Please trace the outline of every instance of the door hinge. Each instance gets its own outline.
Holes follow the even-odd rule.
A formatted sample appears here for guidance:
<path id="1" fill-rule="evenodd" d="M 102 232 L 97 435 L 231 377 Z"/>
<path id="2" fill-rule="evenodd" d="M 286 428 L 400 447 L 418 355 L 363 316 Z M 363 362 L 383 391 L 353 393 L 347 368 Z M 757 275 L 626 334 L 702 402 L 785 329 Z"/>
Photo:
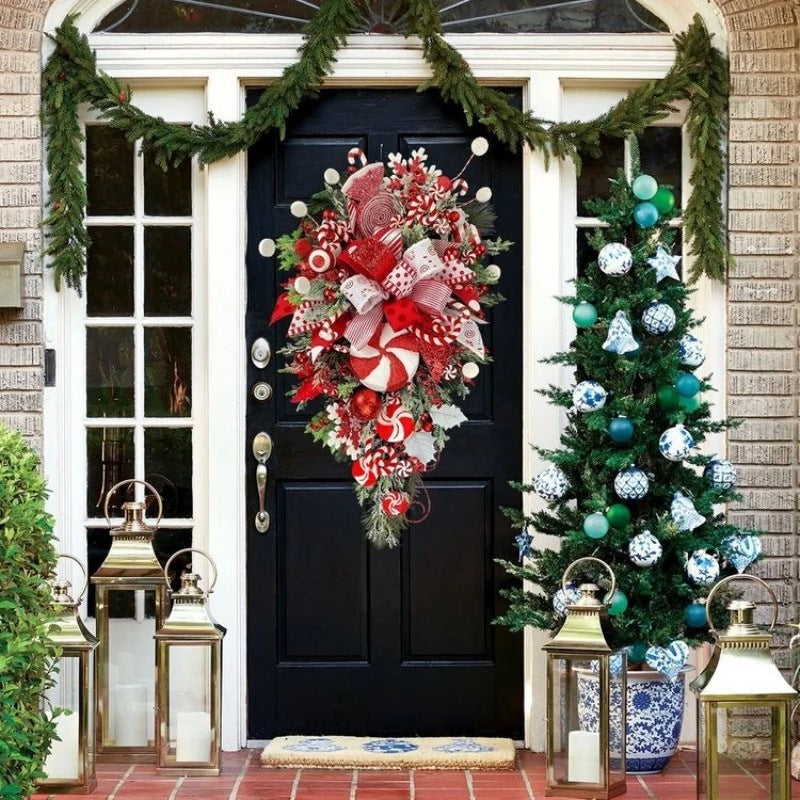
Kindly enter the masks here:
<path id="1" fill-rule="evenodd" d="M 44 351 L 44 387 L 52 387 L 56 385 L 56 353 L 55 349 L 47 348 Z"/>

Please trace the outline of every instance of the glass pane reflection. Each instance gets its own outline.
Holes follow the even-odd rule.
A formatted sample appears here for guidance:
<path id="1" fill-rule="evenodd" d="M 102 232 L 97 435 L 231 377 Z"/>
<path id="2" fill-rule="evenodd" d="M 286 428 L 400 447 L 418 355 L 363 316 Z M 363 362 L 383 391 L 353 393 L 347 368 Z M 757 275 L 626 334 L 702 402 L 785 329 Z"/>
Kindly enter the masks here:
<path id="1" fill-rule="evenodd" d="M 144 236 L 145 292 L 144 303 L 146 316 L 187 316 L 191 314 L 191 227 L 172 227 L 151 226 L 145 228 Z"/>
<path id="2" fill-rule="evenodd" d="M 144 164 L 144 211 L 147 216 L 190 216 L 192 211 L 191 194 L 192 161 L 186 159 L 176 166 L 169 166 L 166 170 L 157 164 L 152 154 L 146 152 L 143 156 Z"/>
<path id="3" fill-rule="evenodd" d="M 86 429 L 87 460 L 87 517 L 103 517 L 106 497 L 111 488 L 121 481 L 134 478 L 134 441 L 132 428 L 105 427 Z M 121 506 L 126 499 L 124 492 L 118 492 L 109 500 L 109 515 L 114 516 L 122 515 Z"/>
<path id="4" fill-rule="evenodd" d="M 133 213 L 134 205 L 133 178 L 135 157 L 133 144 L 127 141 L 122 131 L 105 125 L 91 125 L 86 127 L 86 170 L 87 212 L 88 216 L 99 215 L 128 215 Z"/>
<path id="5" fill-rule="evenodd" d="M 112 327 L 102 328 L 91 327 L 86 329 L 86 387 L 87 417 L 131 417 L 134 412 L 134 352 L 133 329 Z"/>
<path id="6" fill-rule="evenodd" d="M 87 251 L 87 274 L 86 283 L 87 305 L 87 315 L 91 317 L 130 316 L 133 312 L 134 235 L 132 226 L 89 226 L 87 230 L 91 241 Z"/>
<path id="7" fill-rule="evenodd" d="M 192 518 L 193 501 L 192 478 L 192 431 L 188 428 L 147 428 L 145 432 L 145 480 L 154 485 L 162 495 L 165 517 Z"/>
<path id="8" fill-rule="evenodd" d="M 150 327 L 144 330 L 145 368 L 145 414 L 150 417 L 187 416 L 191 415 L 191 402 L 190 391 L 192 374 L 191 355 L 191 328 Z"/>

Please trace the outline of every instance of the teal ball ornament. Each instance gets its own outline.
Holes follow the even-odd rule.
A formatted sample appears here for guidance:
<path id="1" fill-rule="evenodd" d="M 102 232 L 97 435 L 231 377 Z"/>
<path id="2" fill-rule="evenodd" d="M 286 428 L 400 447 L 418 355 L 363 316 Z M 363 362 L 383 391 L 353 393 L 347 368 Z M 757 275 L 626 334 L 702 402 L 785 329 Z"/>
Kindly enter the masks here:
<path id="1" fill-rule="evenodd" d="M 633 215 L 635 223 L 641 228 L 646 229 L 652 227 L 658 222 L 659 216 L 659 212 L 652 202 L 646 201 L 638 204 L 634 207 Z"/>
<path id="2" fill-rule="evenodd" d="M 628 647 L 628 657 L 629 661 L 635 664 L 641 664 L 645 659 L 647 649 L 648 649 L 646 644 L 642 642 L 636 642 Z"/>
<path id="3" fill-rule="evenodd" d="M 629 601 L 626 595 L 619 589 L 615 589 L 614 593 L 606 600 L 608 609 L 608 613 L 612 616 L 618 616 L 624 613 L 628 606 Z"/>
<path id="4" fill-rule="evenodd" d="M 608 520 L 605 515 L 599 512 L 595 512 L 587 516 L 584 521 L 583 526 L 584 532 L 586 536 L 592 539 L 599 539 L 605 536 L 608 532 L 610 526 Z"/>
<path id="5" fill-rule="evenodd" d="M 674 210 L 676 202 L 673 192 L 668 187 L 660 186 L 657 190 L 651 201 L 660 214 L 669 214 Z"/>
<path id="6" fill-rule="evenodd" d="M 596 307 L 590 303 L 584 301 L 577 304 L 573 309 L 572 316 L 574 323 L 580 328 L 588 328 L 596 322 L 598 317 L 598 313 Z"/>
<path id="7" fill-rule="evenodd" d="M 678 376 L 675 382 L 674 387 L 680 397 L 688 398 L 697 394 L 700 388 L 700 381 L 693 373 L 681 372 Z"/>
<path id="8" fill-rule="evenodd" d="M 640 200 L 644 201 L 651 200 L 656 194 L 659 188 L 657 182 L 652 176 L 645 174 L 641 174 L 635 178 L 632 184 L 632 189 L 635 197 Z"/>
<path id="9" fill-rule="evenodd" d="M 691 413 L 698 410 L 702 402 L 701 396 L 698 394 L 688 397 L 679 396 L 678 401 L 679 407 L 685 411 Z"/>
<path id="10" fill-rule="evenodd" d="M 633 438 L 635 431 L 635 425 L 630 419 L 624 416 L 620 416 L 612 419 L 609 424 L 608 429 L 609 436 L 613 442 L 620 444 L 629 442 Z"/>
<path id="11" fill-rule="evenodd" d="M 619 503 L 615 503 L 608 508 L 605 515 L 610 525 L 618 530 L 623 529 L 630 524 L 632 517 L 630 510 L 623 504 Z"/>
<path id="12" fill-rule="evenodd" d="M 706 604 L 699 602 L 694 602 L 685 607 L 685 621 L 688 627 L 697 629 L 706 627 L 707 623 Z"/>

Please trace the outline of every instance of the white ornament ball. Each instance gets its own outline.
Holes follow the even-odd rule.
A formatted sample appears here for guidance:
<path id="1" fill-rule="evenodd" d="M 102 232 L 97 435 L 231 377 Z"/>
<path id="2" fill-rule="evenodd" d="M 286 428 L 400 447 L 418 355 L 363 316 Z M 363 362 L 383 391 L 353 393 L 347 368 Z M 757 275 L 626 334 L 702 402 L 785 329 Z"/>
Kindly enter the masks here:
<path id="1" fill-rule="evenodd" d="M 688 458 L 695 445 L 694 441 L 689 431 L 682 425 L 675 425 L 662 433 L 659 439 L 659 450 L 664 457 L 670 461 L 679 462 Z"/>
<path id="2" fill-rule="evenodd" d="M 649 479 L 644 471 L 634 466 L 619 470 L 614 480 L 614 488 L 616 493 L 620 499 L 627 500 L 639 500 L 645 497 L 649 490 Z"/>
<path id="3" fill-rule="evenodd" d="M 323 176 L 325 183 L 329 185 L 337 185 L 340 181 L 340 173 L 336 169 L 332 168 L 327 168 L 324 173 Z"/>
<path id="4" fill-rule="evenodd" d="M 663 550 L 661 543 L 648 529 L 634 536 L 630 541 L 628 550 L 630 559 L 636 566 L 643 567 L 653 566 L 661 557 Z"/>
<path id="5" fill-rule="evenodd" d="M 471 152 L 478 157 L 485 155 L 488 151 L 489 147 L 489 141 L 484 137 L 477 137 L 471 141 Z"/>
<path id="6" fill-rule="evenodd" d="M 308 278 L 304 276 L 299 276 L 294 280 L 293 287 L 296 292 L 301 295 L 305 295 L 309 293 L 311 286 L 310 282 Z"/>
<path id="7" fill-rule="evenodd" d="M 631 251 L 628 247 L 621 243 L 608 243 L 601 249 L 598 255 L 598 266 L 603 273 L 610 276 L 621 276 L 627 274 L 632 267 L 633 263 Z"/>
<path id="8" fill-rule="evenodd" d="M 572 396 L 573 404 L 578 411 L 586 413 L 595 411 L 603 408 L 606 402 L 607 397 L 607 393 L 603 386 L 597 382 L 589 380 L 578 383 L 574 388 Z"/>
<path id="9" fill-rule="evenodd" d="M 290 214 L 296 218 L 301 218 L 305 217 L 308 213 L 308 209 L 306 203 L 302 201 L 298 200 L 293 202 L 290 206 Z"/>
<path id="10" fill-rule="evenodd" d="M 549 502 L 561 499 L 566 493 L 570 487 L 569 481 L 566 475 L 560 468 L 554 466 L 545 470 L 536 477 L 533 482 L 534 489 L 541 498 Z"/>
<path id="11" fill-rule="evenodd" d="M 642 323 L 646 331 L 653 335 L 663 335 L 673 330 L 676 323 L 676 315 L 674 310 L 669 304 L 658 302 L 652 302 L 645 310 L 642 315 Z"/>
<path id="12" fill-rule="evenodd" d="M 479 188 L 476 193 L 475 198 L 478 202 L 485 203 L 489 202 L 492 197 L 492 192 L 491 187 L 485 186 Z"/>
<path id="13" fill-rule="evenodd" d="M 688 576 L 693 583 L 700 586 L 708 586 L 714 583 L 720 575 L 720 566 L 717 558 L 709 554 L 704 550 L 696 550 L 688 560 L 686 566 L 686 571 Z"/>
<path id="14" fill-rule="evenodd" d="M 476 378 L 479 373 L 479 367 L 477 363 L 471 362 L 466 362 L 462 367 L 462 373 L 464 377 L 468 379 L 472 379 Z"/>
<path id="15" fill-rule="evenodd" d="M 713 458 L 706 466 L 704 472 L 705 477 L 713 488 L 720 490 L 728 490 L 734 488 L 737 482 L 737 472 L 734 466 L 730 461 L 719 458 Z"/>
<path id="16" fill-rule="evenodd" d="M 500 267 L 495 264 L 491 264 L 486 267 L 485 273 L 487 280 L 493 281 L 497 281 L 501 277 L 502 271 Z"/>
<path id="17" fill-rule="evenodd" d="M 274 240 L 270 238 L 266 238 L 259 241 L 258 250 L 260 255 L 266 258 L 273 256 L 276 251 L 276 244 Z"/>
<path id="18" fill-rule="evenodd" d="M 680 362 L 683 365 L 694 368 L 703 364 L 706 357 L 706 351 L 705 346 L 702 341 L 690 334 L 684 334 L 678 342 L 678 350 Z"/>

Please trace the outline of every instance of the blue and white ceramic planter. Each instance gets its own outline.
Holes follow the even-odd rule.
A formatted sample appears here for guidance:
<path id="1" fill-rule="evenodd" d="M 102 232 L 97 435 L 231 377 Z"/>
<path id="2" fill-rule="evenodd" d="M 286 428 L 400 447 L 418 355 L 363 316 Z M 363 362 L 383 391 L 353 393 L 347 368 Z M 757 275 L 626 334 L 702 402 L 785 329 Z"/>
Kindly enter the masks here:
<path id="1" fill-rule="evenodd" d="M 649 671 L 632 671 L 628 673 L 626 741 L 626 768 L 628 773 L 644 774 L 657 772 L 663 769 L 677 750 L 682 726 L 684 708 L 685 676 L 690 670 L 685 668 L 673 681 L 666 679 L 661 673 Z M 581 730 L 598 731 L 598 719 L 597 715 L 599 684 L 597 674 L 587 671 L 578 672 L 578 716 Z M 620 688 L 612 680 L 611 709 L 620 708 Z"/>

